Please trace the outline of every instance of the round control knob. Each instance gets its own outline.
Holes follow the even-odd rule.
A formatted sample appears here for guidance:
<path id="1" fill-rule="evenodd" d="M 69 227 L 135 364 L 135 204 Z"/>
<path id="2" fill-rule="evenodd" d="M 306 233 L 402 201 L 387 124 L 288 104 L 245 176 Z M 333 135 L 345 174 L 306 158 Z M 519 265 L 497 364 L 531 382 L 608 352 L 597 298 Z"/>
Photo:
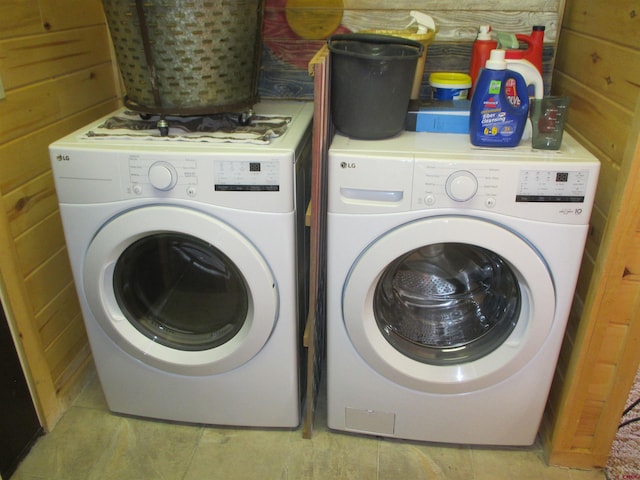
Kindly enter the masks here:
<path id="1" fill-rule="evenodd" d="M 446 183 L 446 191 L 449 197 L 455 201 L 462 202 L 469 200 L 475 196 L 478 188 L 478 183 L 476 178 L 470 171 L 457 171 L 449 176 Z"/>
<path id="2" fill-rule="evenodd" d="M 148 175 L 151 185 L 158 190 L 165 191 L 171 190 L 177 184 L 177 173 L 174 167 L 169 162 L 156 162 L 149 168 Z"/>

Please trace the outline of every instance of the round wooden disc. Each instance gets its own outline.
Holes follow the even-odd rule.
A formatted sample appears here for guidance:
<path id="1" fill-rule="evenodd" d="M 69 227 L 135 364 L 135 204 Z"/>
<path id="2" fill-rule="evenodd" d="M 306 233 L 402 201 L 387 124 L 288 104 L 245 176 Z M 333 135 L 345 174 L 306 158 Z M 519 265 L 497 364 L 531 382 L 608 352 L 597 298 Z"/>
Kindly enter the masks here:
<path id="1" fill-rule="evenodd" d="M 335 31 L 340 25 L 342 20 L 344 5 L 342 0 L 287 0 L 285 13 L 287 21 L 290 27 L 296 34 L 305 39 L 325 39 Z"/>

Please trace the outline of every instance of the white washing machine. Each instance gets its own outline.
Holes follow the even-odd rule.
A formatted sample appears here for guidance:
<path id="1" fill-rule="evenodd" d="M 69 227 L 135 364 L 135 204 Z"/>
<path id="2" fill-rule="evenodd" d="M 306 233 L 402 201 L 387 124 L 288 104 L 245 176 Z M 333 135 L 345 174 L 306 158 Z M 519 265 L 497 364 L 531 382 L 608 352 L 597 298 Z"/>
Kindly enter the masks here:
<path id="1" fill-rule="evenodd" d="M 552 380 L 578 276 L 599 172 L 599 162 L 567 134 L 561 152 L 534 151 L 529 147 L 483 150 L 471 146 L 466 135 L 403 132 L 392 140 L 360 141 L 337 135 L 329 151 L 327 334 L 328 424 L 331 429 L 398 438 L 449 443 L 525 446 L 534 442 Z"/>
<path id="2" fill-rule="evenodd" d="M 310 145 L 313 105 L 307 102 L 266 102 L 254 106 L 256 115 L 281 115 L 291 119 L 285 133 L 267 144 L 221 143 L 135 139 L 96 139 L 82 135 L 103 123 L 104 118 L 50 145 L 50 154 L 71 265 L 98 374 L 110 409 L 118 413 L 169 420 L 224 425 L 267 427 L 296 427 L 300 420 L 301 381 L 300 368 L 301 327 L 306 311 L 304 287 L 308 237 L 303 222 L 309 191 Z"/>

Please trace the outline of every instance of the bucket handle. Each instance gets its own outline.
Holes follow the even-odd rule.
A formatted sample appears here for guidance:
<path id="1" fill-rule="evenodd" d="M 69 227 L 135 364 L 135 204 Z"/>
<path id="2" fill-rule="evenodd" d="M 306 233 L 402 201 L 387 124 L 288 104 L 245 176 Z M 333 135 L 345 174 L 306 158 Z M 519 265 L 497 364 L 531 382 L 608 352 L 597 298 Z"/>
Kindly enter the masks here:
<path id="1" fill-rule="evenodd" d="M 368 34 L 353 33 L 349 34 L 339 34 L 331 36 L 328 40 L 329 49 L 331 49 L 334 41 L 354 41 L 366 43 L 388 44 L 395 45 L 401 45 L 413 47 L 417 49 L 416 57 L 422 56 L 424 50 L 424 46 L 422 43 L 399 36 L 376 34 Z M 352 52 L 345 51 L 341 51 L 341 53 L 351 54 L 355 56 L 360 56 Z"/>
<path id="2" fill-rule="evenodd" d="M 155 67 L 148 30 L 144 8 L 142 0 L 136 0 L 135 3 L 140 29 L 146 62 L 153 95 L 156 105 L 161 105 L 162 101 L 159 90 L 157 74 L 156 75 Z"/>

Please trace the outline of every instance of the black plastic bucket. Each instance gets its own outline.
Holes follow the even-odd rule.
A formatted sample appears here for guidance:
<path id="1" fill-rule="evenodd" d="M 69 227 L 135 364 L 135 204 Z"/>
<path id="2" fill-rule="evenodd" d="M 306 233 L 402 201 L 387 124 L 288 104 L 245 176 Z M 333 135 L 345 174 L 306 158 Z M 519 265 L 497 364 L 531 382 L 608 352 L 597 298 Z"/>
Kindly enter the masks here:
<path id="1" fill-rule="evenodd" d="M 331 103 L 333 123 L 340 132 L 354 138 L 373 140 L 392 137 L 403 130 L 418 59 L 422 54 L 424 48 L 421 43 L 400 37 L 371 34 L 343 34 L 332 36 L 328 41 L 328 47 L 331 53 Z"/>

